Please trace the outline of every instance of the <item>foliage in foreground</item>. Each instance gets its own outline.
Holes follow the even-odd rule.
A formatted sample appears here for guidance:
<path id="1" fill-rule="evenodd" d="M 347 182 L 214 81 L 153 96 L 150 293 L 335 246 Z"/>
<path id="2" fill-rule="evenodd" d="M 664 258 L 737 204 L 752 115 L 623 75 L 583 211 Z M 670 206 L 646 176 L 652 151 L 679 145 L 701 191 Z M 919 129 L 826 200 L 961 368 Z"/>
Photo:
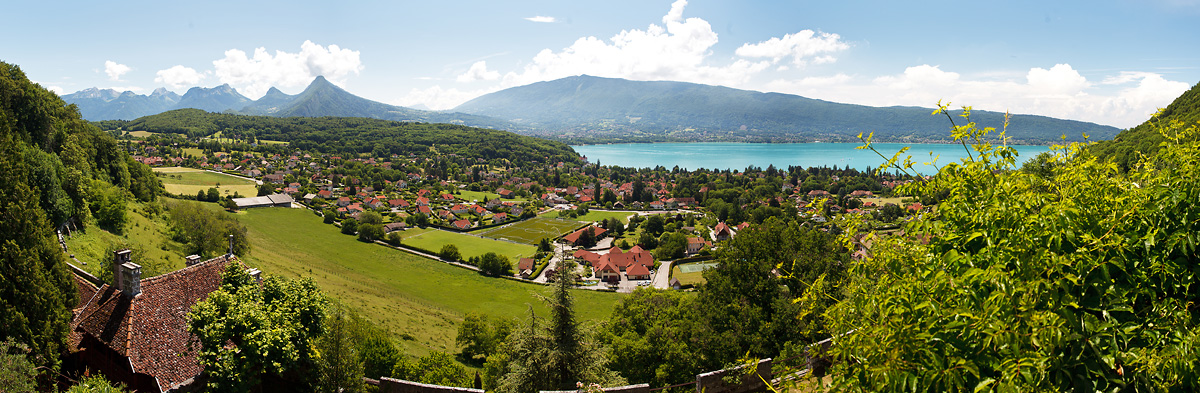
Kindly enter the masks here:
<path id="1" fill-rule="evenodd" d="M 834 391 L 1134 391 L 1196 390 L 1200 381 L 1196 306 L 1200 290 L 1196 247 L 1200 221 L 1200 143 L 1195 142 L 1196 128 L 1173 124 L 1160 128 L 1167 141 L 1155 155 L 1122 177 L 1116 164 L 1100 161 L 1076 144 L 1059 151 L 1044 171 L 1016 171 L 1014 150 L 981 142 L 987 132 L 970 123 L 954 128 L 954 137 L 970 147 L 974 158 L 945 166 L 935 178 L 903 190 L 916 195 L 947 194 L 935 209 L 905 226 L 906 235 L 875 239 L 872 257 L 851 268 L 842 301 L 827 313 L 830 330 L 838 336 L 832 354 L 835 364 Z"/>

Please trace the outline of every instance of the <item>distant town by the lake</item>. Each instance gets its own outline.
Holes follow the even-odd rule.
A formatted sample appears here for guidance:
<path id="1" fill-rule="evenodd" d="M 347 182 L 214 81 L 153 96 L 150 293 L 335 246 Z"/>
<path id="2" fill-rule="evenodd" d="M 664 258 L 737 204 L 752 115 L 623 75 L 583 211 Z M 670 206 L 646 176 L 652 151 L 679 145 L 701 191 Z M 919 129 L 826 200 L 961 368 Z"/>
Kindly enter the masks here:
<path id="1" fill-rule="evenodd" d="M 860 143 L 793 143 L 773 144 L 751 143 L 628 143 L 624 144 L 587 145 L 570 146 L 577 152 L 587 158 L 589 162 L 638 168 L 662 166 L 666 168 L 697 169 L 743 170 L 749 166 L 786 168 L 790 166 L 809 167 L 849 167 L 860 170 L 880 167 L 886 161 L 871 150 L 859 149 Z M 911 147 L 906 154 L 911 155 L 917 171 L 925 175 L 936 173 L 935 165 L 925 165 L 932 162 L 938 167 L 966 158 L 967 154 L 962 145 L 954 144 L 930 144 L 874 143 L 873 147 L 888 157 L 906 146 Z M 1050 150 L 1049 146 L 1019 145 L 1015 147 L 1019 154 L 1018 164 L 1030 159 L 1039 154 Z"/>

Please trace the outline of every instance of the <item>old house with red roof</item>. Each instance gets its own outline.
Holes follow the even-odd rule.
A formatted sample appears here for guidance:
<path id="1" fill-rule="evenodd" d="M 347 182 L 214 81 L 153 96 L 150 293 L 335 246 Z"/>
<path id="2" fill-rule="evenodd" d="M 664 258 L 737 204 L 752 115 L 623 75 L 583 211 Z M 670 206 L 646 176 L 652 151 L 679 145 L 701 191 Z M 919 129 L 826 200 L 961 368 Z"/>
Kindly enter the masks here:
<path id="1" fill-rule="evenodd" d="M 188 348 L 190 336 L 187 331 L 188 313 L 195 304 L 220 287 L 222 273 L 228 263 L 241 263 L 235 256 L 227 255 L 203 261 L 190 256 L 187 267 L 155 277 L 142 279 L 140 266 L 131 261 L 129 249 L 114 254 L 114 284 L 105 283 L 78 269 L 73 278 L 81 298 L 73 311 L 69 337 L 71 352 L 66 361 L 68 365 L 101 373 L 109 380 L 125 384 L 127 388 L 141 392 L 165 392 L 191 389 L 202 369 L 197 358 L 197 348 Z"/>
<path id="2" fill-rule="evenodd" d="M 607 236 L 607 231 L 606 229 L 594 226 L 589 226 L 575 231 L 563 237 L 562 240 L 569 244 L 577 246 L 579 245 L 579 241 L 585 231 L 591 228 L 593 231 L 594 238 L 597 240 L 602 239 Z"/>

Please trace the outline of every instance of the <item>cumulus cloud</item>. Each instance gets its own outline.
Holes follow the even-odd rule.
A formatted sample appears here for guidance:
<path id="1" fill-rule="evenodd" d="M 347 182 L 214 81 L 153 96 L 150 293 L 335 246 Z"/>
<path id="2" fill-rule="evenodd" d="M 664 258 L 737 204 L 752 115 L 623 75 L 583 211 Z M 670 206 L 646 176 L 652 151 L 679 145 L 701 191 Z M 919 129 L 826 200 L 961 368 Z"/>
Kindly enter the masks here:
<path id="1" fill-rule="evenodd" d="M 468 71 L 458 76 L 456 80 L 461 83 L 465 83 L 483 80 L 490 81 L 496 80 L 500 78 L 500 73 L 496 71 L 491 71 L 487 70 L 486 61 L 478 61 L 471 66 Z"/>
<path id="2" fill-rule="evenodd" d="M 115 81 L 119 81 L 121 76 L 130 71 L 131 67 L 123 64 L 120 64 L 110 60 L 106 60 L 105 63 L 105 67 L 104 71 L 108 76 L 110 80 Z"/>
<path id="3" fill-rule="evenodd" d="M 536 16 L 532 17 L 523 18 L 528 21 L 540 23 L 553 23 L 557 22 L 556 18 L 549 16 Z"/>
<path id="4" fill-rule="evenodd" d="M 176 65 L 167 69 L 157 71 L 156 74 L 155 82 L 164 84 L 174 89 L 198 85 L 206 76 L 205 73 L 198 72 L 194 69 L 180 65 Z"/>
<path id="5" fill-rule="evenodd" d="M 940 100 L 958 105 L 971 105 L 977 109 L 1039 115 L 1092 122 L 1126 128 L 1143 122 L 1160 107 L 1164 107 L 1190 87 L 1189 83 L 1167 80 L 1161 74 L 1145 72 L 1124 72 L 1103 78 L 1100 83 L 1091 82 L 1068 64 L 1057 64 L 1049 68 L 1033 67 L 1021 77 L 1004 78 L 966 77 L 956 72 L 944 70 L 935 65 L 923 64 L 906 68 L 902 73 L 871 78 L 840 74 L 828 77 L 812 77 L 795 80 L 776 80 L 767 84 L 768 90 L 834 101 L 879 106 L 905 105 L 930 107 Z"/>
<path id="6" fill-rule="evenodd" d="M 770 66 L 770 61 L 751 61 L 739 59 L 728 65 L 719 66 L 707 64 L 712 48 L 719 40 L 708 21 L 697 18 L 684 18 L 683 13 L 688 1 L 678 0 L 672 4 L 670 11 L 662 19 L 662 25 L 652 24 L 645 29 L 623 30 L 606 41 L 595 37 L 578 38 L 571 46 L 558 51 L 543 49 L 522 70 L 506 73 L 503 78 L 503 86 L 514 86 L 582 74 L 638 80 L 676 80 L 715 84 L 736 85 Z"/>
<path id="7" fill-rule="evenodd" d="M 423 105 L 433 110 L 444 110 L 453 108 L 463 103 L 479 96 L 500 90 L 500 87 L 494 87 L 476 90 L 461 90 L 453 88 L 445 89 L 439 86 L 433 86 L 433 87 L 422 89 L 413 88 L 404 96 L 390 103 L 408 107 Z"/>
<path id="8" fill-rule="evenodd" d="M 262 47 L 255 49 L 252 57 L 242 50 L 236 49 L 226 50 L 224 58 L 214 61 L 215 75 L 221 82 L 230 84 L 249 97 L 253 98 L 262 96 L 271 86 L 283 88 L 305 86 L 317 76 L 323 76 L 333 83 L 341 85 L 352 74 L 356 75 L 364 68 L 360 59 L 360 52 L 333 45 L 326 47 L 306 40 L 298 53 L 290 53 L 276 50 L 274 56 Z"/>
<path id="9" fill-rule="evenodd" d="M 788 34 L 781 38 L 777 36 L 755 44 L 745 43 L 734 52 L 739 56 L 750 58 L 770 58 L 774 64 L 786 58 L 791 58 L 794 65 L 802 67 L 809 63 L 808 57 L 815 64 L 833 63 L 837 58 L 827 54 L 845 50 L 849 48 L 848 44 L 844 42 L 838 34 L 819 32 L 807 29 L 793 34 Z"/>

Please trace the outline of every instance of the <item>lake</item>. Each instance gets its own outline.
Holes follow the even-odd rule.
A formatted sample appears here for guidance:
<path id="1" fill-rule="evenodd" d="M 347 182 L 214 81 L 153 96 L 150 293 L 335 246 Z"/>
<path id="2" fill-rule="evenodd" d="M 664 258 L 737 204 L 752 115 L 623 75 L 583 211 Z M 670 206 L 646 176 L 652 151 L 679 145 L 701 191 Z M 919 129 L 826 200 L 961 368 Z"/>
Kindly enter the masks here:
<path id="1" fill-rule="evenodd" d="M 751 165 L 763 168 L 773 165 L 777 168 L 785 169 L 789 166 L 811 167 L 834 166 L 841 168 L 848 166 L 861 170 L 880 167 L 886 160 L 869 150 L 858 150 L 859 143 L 796 143 L 786 144 L 730 143 L 664 143 L 642 144 L 625 144 L 588 145 L 570 146 L 578 153 L 587 157 L 589 162 L 637 168 L 661 166 L 669 169 L 675 166 L 691 170 L 702 168 L 709 169 L 743 170 Z M 912 155 L 915 168 L 922 174 L 934 174 L 935 168 L 923 164 L 931 160 L 930 151 L 935 156 L 941 155 L 936 162 L 939 167 L 966 157 L 963 145 L 947 144 L 925 144 L 875 143 L 873 147 L 889 157 L 904 146 L 912 147 L 906 154 Z M 1048 146 L 1023 146 L 1015 146 L 1019 154 L 1019 163 L 1049 150 Z"/>

